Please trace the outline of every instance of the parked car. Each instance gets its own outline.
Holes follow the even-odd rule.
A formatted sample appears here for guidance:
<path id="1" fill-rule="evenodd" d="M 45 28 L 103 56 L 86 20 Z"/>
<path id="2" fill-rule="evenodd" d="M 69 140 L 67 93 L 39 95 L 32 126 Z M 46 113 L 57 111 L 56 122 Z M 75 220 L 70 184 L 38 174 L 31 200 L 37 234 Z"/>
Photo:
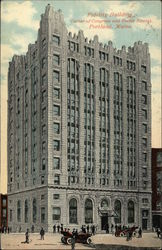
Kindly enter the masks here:
<path id="1" fill-rule="evenodd" d="M 139 228 L 134 226 L 130 228 L 121 229 L 117 229 L 115 233 L 116 238 L 117 237 L 121 236 L 119 237 L 128 236 L 126 235 L 130 232 L 132 232 L 132 236 L 136 236 L 136 229 Z"/>
<path id="2" fill-rule="evenodd" d="M 87 233 L 79 232 L 77 237 L 76 239 L 76 243 L 78 243 L 91 244 L 92 240 L 91 238 L 91 234 L 89 233 Z M 61 238 L 61 242 L 65 244 L 71 244 L 72 242 L 72 232 L 68 231 L 61 231 L 61 233 L 63 236 Z"/>

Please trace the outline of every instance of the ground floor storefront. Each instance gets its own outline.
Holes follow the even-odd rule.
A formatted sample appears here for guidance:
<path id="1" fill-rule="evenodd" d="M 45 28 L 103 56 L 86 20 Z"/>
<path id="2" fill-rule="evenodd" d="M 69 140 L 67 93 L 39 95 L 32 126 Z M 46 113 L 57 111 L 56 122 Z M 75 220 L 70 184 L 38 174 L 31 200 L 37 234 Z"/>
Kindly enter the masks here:
<path id="1" fill-rule="evenodd" d="M 159 228 L 162 230 L 162 211 L 152 211 L 152 224 L 153 228 L 156 228 L 154 229 Z"/>
<path id="2" fill-rule="evenodd" d="M 42 189 L 37 191 L 33 190 L 29 192 L 16 194 L 9 196 L 9 226 L 13 232 L 24 232 L 28 227 L 30 231 L 33 226 L 34 232 L 38 232 L 42 226 L 47 232 L 53 232 L 55 226 L 56 230 L 60 230 L 60 226 L 71 229 L 75 228 L 80 230 L 81 226 L 83 225 L 91 227 L 95 225 L 95 231 L 100 232 L 105 231 L 107 227 L 111 232 L 115 225 L 128 226 L 130 227 L 135 225 L 141 227 L 145 230 L 151 230 L 152 228 L 151 193 L 143 193 L 108 190 L 94 190 L 59 188 L 57 189 L 52 187 L 50 188 Z"/>

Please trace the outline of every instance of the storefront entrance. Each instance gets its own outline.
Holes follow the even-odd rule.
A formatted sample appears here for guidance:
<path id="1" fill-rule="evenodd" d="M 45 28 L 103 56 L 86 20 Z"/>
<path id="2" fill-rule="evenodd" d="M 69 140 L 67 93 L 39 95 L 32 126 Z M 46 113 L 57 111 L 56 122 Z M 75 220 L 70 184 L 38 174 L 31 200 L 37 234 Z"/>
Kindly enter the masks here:
<path id="1" fill-rule="evenodd" d="M 147 230 L 147 219 L 142 219 L 142 228 L 143 230 Z"/>
<path id="2" fill-rule="evenodd" d="M 106 226 L 108 223 L 108 216 L 106 215 L 107 216 L 102 216 L 101 219 L 101 230 L 106 230 Z"/>

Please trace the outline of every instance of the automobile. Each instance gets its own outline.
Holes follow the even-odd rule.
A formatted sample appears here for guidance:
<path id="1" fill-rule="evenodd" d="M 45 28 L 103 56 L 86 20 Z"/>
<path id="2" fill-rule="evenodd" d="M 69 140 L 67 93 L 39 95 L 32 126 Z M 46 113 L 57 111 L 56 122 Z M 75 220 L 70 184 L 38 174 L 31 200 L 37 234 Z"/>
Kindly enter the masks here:
<path id="1" fill-rule="evenodd" d="M 120 229 L 118 227 L 115 233 L 115 236 L 117 237 L 121 236 L 120 237 L 128 236 L 126 235 L 130 232 L 132 232 L 132 236 L 136 236 L 136 229 L 139 228 L 134 226 L 130 228 Z"/>
<path id="2" fill-rule="evenodd" d="M 77 237 L 76 239 L 76 243 L 91 244 L 92 240 L 91 238 L 91 234 L 89 233 L 79 232 Z M 72 242 L 72 232 L 68 231 L 61 231 L 61 233 L 63 236 L 61 238 L 61 242 L 65 244 L 69 244 L 69 246 Z"/>

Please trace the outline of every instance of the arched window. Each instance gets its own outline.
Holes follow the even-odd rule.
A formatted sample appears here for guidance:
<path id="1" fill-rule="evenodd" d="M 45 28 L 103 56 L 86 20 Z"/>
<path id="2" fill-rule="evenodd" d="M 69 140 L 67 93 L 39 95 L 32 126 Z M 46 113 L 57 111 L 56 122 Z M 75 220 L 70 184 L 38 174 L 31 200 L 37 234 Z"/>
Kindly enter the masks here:
<path id="1" fill-rule="evenodd" d="M 128 223 L 134 223 L 134 202 L 133 201 L 129 201 L 128 204 Z"/>
<path id="2" fill-rule="evenodd" d="M 73 198 L 73 199 L 70 200 L 69 205 L 69 223 L 76 224 L 77 222 L 77 200 Z"/>
<path id="3" fill-rule="evenodd" d="M 108 201 L 105 199 L 104 198 L 101 202 L 101 207 L 103 208 L 107 208 L 108 206 Z"/>
<path id="4" fill-rule="evenodd" d="M 22 201 L 18 200 L 17 205 L 17 221 L 20 222 L 21 220 L 21 202 Z"/>
<path id="5" fill-rule="evenodd" d="M 115 213 L 116 217 L 114 218 L 115 222 L 115 224 L 121 223 L 121 202 L 118 200 L 116 200 L 114 206 Z"/>
<path id="6" fill-rule="evenodd" d="M 29 211 L 28 200 L 25 200 L 25 223 L 27 223 L 29 219 L 28 217 L 29 215 Z"/>
<path id="7" fill-rule="evenodd" d="M 92 200 L 88 199 L 86 199 L 85 204 L 85 223 L 93 223 L 93 207 Z"/>
<path id="8" fill-rule="evenodd" d="M 33 223 L 37 222 L 36 221 L 37 215 L 37 207 L 36 200 L 34 197 L 33 202 Z"/>

